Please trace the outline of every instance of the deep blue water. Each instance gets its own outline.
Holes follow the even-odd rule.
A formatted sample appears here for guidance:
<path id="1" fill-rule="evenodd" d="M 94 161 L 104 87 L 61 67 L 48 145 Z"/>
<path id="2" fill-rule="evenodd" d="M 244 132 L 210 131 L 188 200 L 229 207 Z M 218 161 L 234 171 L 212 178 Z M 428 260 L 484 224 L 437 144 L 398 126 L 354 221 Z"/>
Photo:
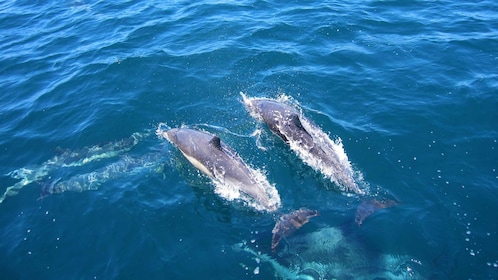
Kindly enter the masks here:
<path id="1" fill-rule="evenodd" d="M 297 274 L 318 275 L 319 271 L 304 270 L 305 264 L 316 263 L 334 269 L 321 276 L 351 279 L 397 276 L 414 279 L 498 279 L 498 3 L 492 1 L 190 1 L 4 1 L 0 3 L 0 194 L 26 177 L 27 183 L 0 203 L 0 279 L 259 279 L 286 278 Z M 235 202 L 226 201 L 215 194 L 209 180 L 197 172 L 172 145 L 150 133 L 162 121 L 173 127 L 192 125 L 218 135 L 252 166 L 263 170 L 280 193 L 283 213 L 302 207 L 319 210 L 321 215 L 288 237 L 276 253 L 270 251 L 271 231 L 279 213 L 260 213 Z M 305 115 L 333 138 L 341 138 L 350 161 L 371 188 L 370 197 L 387 193 L 401 204 L 376 212 L 359 227 L 353 224 L 355 212 L 362 198 L 336 192 L 329 182 L 303 163 L 277 138 L 252 118 L 242 104 L 241 91 L 250 96 L 275 98 L 284 94 L 299 103 Z M 94 190 L 46 195 L 46 187 L 92 172 L 98 176 Z M 339 250 L 307 255 L 290 245 L 305 241 L 309 249 L 329 243 L 340 235 L 349 253 Z M 136 132 L 145 136 L 137 145 L 112 158 L 108 152 Z M 106 177 L 108 171 L 131 158 L 134 165 Z M 322 245 L 304 238 L 322 233 Z M 33 172 L 16 179 L 12 170 Z M 108 157 L 86 162 L 93 154 Z M 343 258 L 353 258 L 352 265 L 342 263 Z M 252 134 L 262 128 L 261 138 Z M 104 151 L 87 150 L 101 146 Z"/>

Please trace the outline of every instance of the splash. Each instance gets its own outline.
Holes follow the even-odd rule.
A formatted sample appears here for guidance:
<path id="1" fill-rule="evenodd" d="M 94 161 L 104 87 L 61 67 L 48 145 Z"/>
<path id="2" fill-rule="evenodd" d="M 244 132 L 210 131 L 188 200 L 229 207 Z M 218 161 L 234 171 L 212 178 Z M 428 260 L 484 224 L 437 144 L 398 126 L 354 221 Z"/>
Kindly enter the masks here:
<path id="1" fill-rule="evenodd" d="M 357 182 L 361 182 L 362 177 L 360 172 L 355 172 L 349 160 L 342 143 L 342 139 L 338 137 L 334 142 L 324 131 L 302 116 L 300 118 L 303 126 L 312 137 L 316 146 L 320 147 L 328 157 L 324 159 L 316 156 L 316 155 L 301 147 L 297 141 L 290 141 L 290 147 L 304 162 L 339 186 L 341 191 L 349 193 L 354 193 L 362 195 L 366 194 L 366 190 L 362 189 Z"/>
<path id="2" fill-rule="evenodd" d="M 236 182 L 229 182 L 218 178 L 224 178 L 220 173 L 215 178 L 211 178 L 212 182 L 215 187 L 214 192 L 227 201 L 237 201 L 248 207 L 252 208 L 258 211 L 273 211 L 278 209 L 281 205 L 280 197 L 274 184 L 269 183 L 265 174 L 260 170 L 251 168 L 247 166 L 251 173 L 251 177 L 255 182 L 255 184 L 263 188 L 269 199 L 266 205 L 250 196 L 242 192 L 240 187 L 238 187 Z"/>

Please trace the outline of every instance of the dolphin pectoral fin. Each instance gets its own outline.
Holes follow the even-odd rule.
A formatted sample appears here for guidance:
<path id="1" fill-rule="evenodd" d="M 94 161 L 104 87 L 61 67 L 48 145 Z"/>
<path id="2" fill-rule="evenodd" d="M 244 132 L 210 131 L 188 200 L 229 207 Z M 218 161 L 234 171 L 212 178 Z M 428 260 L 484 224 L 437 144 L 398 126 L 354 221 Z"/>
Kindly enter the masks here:
<path id="1" fill-rule="evenodd" d="M 281 138 L 284 142 L 288 144 L 289 142 L 289 141 L 286 136 L 282 134 L 278 129 L 277 131 L 276 129 L 275 134 Z"/>
<path id="2" fill-rule="evenodd" d="M 220 138 L 216 136 L 212 136 L 214 137 L 209 141 L 209 144 L 216 148 L 217 149 L 221 151 L 222 151 L 221 142 Z"/>

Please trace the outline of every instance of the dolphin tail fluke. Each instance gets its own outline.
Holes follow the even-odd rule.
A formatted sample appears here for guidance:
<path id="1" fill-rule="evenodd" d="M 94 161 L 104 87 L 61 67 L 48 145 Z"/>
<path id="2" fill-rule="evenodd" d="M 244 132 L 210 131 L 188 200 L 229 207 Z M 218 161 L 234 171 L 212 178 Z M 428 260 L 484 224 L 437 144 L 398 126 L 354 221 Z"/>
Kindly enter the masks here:
<path id="1" fill-rule="evenodd" d="M 396 201 L 389 199 L 367 199 L 362 202 L 358 207 L 355 216 L 355 222 L 358 227 L 362 225 L 365 219 L 376 212 L 381 209 L 388 208 L 392 207 L 400 203 Z"/>
<path id="2" fill-rule="evenodd" d="M 274 252 L 281 239 L 287 237 L 295 231 L 300 228 L 305 224 L 308 223 L 310 218 L 320 215 L 317 210 L 313 210 L 302 208 L 287 214 L 280 216 L 280 217 L 272 231 L 273 234 L 272 239 L 271 248 Z"/>

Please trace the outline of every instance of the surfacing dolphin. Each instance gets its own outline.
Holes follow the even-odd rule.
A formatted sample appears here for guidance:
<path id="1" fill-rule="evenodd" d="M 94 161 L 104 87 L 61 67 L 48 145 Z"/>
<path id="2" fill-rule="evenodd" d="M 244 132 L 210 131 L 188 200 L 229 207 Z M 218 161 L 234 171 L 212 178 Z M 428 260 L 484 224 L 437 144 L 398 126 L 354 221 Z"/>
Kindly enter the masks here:
<path id="1" fill-rule="evenodd" d="M 363 195 L 365 194 L 365 190 L 361 189 L 355 179 L 355 173 L 348 159 L 341 142 L 331 140 L 327 134 L 309 120 L 295 107 L 274 99 L 264 98 L 250 98 L 241 93 L 245 107 L 253 117 L 265 123 L 271 131 L 277 135 L 288 144 L 293 151 L 307 164 L 315 170 L 320 172 L 340 187 L 341 191 Z"/>
<path id="2" fill-rule="evenodd" d="M 216 187 L 215 191 L 221 196 L 229 200 L 236 199 L 242 200 L 255 209 L 271 212 L 277 210 L 281 204 L 280 197 L 275 186 L 271 185 L 263 175 L 250 167 L 229 147 L 216 136 L 202 131 L 188 128 L 174 128 L 165 130 L 165 124 L 160 124 L 156 132 L 158 136 L 163 137 L 176 146 L 187 159 L 191 163 L 203 173 L 211 178 Z M 226 195 L 227 191 L 232 194 Z"/>

